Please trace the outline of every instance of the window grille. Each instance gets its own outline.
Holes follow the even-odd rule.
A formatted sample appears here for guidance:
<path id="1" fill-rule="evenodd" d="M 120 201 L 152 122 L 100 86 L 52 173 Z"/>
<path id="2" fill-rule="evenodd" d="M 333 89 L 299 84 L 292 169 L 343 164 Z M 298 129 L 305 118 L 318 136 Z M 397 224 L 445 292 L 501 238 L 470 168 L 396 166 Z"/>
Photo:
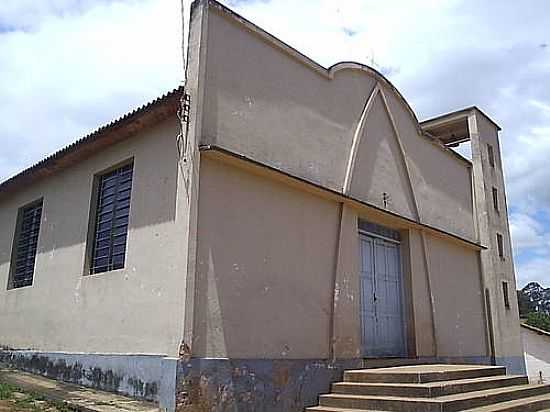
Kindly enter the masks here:
<path id="1" fill-rule="evenodd" d="M 13 267 L 12 271 L 11 288 L 18 288 L 32 285 L 33 281 L 38 241 L 43 205 L 43 201 L 41 200 L 19 210 L 17 220 L 17 225 L 12 263 Z"/>
<path id="2" fill-rule="evenodd" d="M 133 171 L 133 164 L 128 164 L 100 176 L 97 187 L 97 202 L 93 246 L 91 257 L 90 272 L 92 274 L 104 272 L 123 268 L 125 264 L 125 259 L 128 229 L 130 205 Z"/>

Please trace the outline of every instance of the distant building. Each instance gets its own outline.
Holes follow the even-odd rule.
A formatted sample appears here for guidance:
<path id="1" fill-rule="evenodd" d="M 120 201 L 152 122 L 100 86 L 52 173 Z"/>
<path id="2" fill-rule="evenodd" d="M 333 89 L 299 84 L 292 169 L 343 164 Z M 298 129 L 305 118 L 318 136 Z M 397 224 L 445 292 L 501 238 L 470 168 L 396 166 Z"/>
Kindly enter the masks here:
<path id="1" fill-rule="evenodd" d="M 512 373 L 524 371 L 498 126 L 475 106 L 419 123 L 407 101 L 385 77 L 366 65 L 347 62 L 325 68 L 213 0 L 199 0 L 192 7 L 187 84 L 91 134 L 0 184 L 0 341 L 3 358 L 20 367 L 57 378 L 160 401 L 161 406 L 173 411 L 175 404 L 216 402 L 227 408 L 264 407 L 282 411 L 297 411 L 313 403 L 346 368 L 360 366 L 374 359 L 391 358 L 506 365 Z M 450 148 L 465 141 L 471 142 L 472 161 L 461 157 Z M 183 130 L 176 114 L 184 100 Z"/>

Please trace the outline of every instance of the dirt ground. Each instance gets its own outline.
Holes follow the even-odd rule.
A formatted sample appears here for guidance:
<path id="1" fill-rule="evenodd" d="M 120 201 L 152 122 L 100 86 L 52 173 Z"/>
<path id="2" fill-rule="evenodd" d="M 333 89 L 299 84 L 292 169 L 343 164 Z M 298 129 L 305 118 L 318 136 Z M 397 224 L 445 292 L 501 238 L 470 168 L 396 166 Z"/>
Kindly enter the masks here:
<path id="1" fill-rule="evenodd" d="M 43 400 L 39 397 L 30 393 L 27 393 L 11 385 L 0 382 L 0 412 L 5 412 L 9 411 L 16 412 L 68 412 L 72 410 L 61 404 L 55 404 Z"/>

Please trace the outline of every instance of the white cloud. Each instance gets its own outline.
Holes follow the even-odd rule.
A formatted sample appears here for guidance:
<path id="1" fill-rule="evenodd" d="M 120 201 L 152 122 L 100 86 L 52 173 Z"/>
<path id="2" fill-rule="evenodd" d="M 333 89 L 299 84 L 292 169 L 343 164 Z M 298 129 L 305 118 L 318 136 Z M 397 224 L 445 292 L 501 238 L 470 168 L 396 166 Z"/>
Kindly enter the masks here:
<path id="1" fill-rule="evenodd" d="M 550 209 L 550 170 L 547 166 L 550 149 L 550 90 L 548 76 L 550 69 L 549 4 L 544 0 L 531 0 L 528 8 L 514 0 L 483 2 L 471 0 L 421 0 L 412 2 L 403 0 L 351 0 L 343 2 L 328 0 L 227 0 L 238 12 L 325 66 L 344 60 L 354 60 L 370 64 L 385 73 L 400 90 L 421 119 L 474 104 L 478 105 L 502 125 L 501 144 L 505 162 L 509 208 L 517 212 L 511 219 L 516 253 L 534 252 L 517 263 L 521 278 L 549 275 L 534 272 L 544 267 L 549 227 L 535 217 Z M 181 79 L 180 22 L 180 0 L 1 0 L 0 9 L 0 180 L 35 162 L 45 155 L 102 124 L 176 86 Z"/>
<path id="2" fill-rule="evenodd" d="M 524 262 L 516 263 L 517 288 L 521 288 L 530 282 L 536 282 L 545 287 L 550 286 L 549 282 L 550 276 L 550 255 L 541 256 L 537 256 Z"/>
<path id="3" fill-rule="evenodd" d="M 30 31 L 13 31 L 0 34 L 0 116 L 0 140 L 2 147 L 0 154 L 0 180 L 40 159 L 46 154 L 124 113 L 134 106 L 141 104 L 177 86 L 181 78 L 181 46 L 179 1 L 159 1 L 147 0 L 139 2 L 100 2 L 91 7 L 69 15 L 56 12 L 40 14 L 40 23 Z M 2 2 L 0 16 L 6 16 L 6 7 Z M 62 6 L 62 2 L 45 2 L 38 3 Z"/>
<path id="4" fill-rule="evenodd" d="M 527 214 L 521 213 L 512 213 L 509 217 L 511 234 L 514 250 L 518 253 L 531 248 L 539 248 L 545 245 L 546 241 L 543 234 L 544 229 L 543 225 Z"/>

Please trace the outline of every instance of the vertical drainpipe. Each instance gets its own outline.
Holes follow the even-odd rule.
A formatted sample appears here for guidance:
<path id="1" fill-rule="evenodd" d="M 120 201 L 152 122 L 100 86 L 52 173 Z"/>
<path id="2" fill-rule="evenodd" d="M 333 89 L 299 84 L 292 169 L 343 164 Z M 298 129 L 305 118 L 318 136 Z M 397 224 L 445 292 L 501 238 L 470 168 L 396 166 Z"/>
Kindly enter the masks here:
<path id="1" fill-rule="evenodd" d="M 331 301 L 329 319 L 328 357 L 331 362 L 336 362 L 335 353 L 335 317 L 337 301 L 337 282 L 341 253 L 342 230 L 343 226 L 342 222 L 344 211 L 344 203 L 340 201 L 339 208 L 339 215 L 337 232 L 338 236 L 335 249 L 333 275 L 331 285 Z"/>

